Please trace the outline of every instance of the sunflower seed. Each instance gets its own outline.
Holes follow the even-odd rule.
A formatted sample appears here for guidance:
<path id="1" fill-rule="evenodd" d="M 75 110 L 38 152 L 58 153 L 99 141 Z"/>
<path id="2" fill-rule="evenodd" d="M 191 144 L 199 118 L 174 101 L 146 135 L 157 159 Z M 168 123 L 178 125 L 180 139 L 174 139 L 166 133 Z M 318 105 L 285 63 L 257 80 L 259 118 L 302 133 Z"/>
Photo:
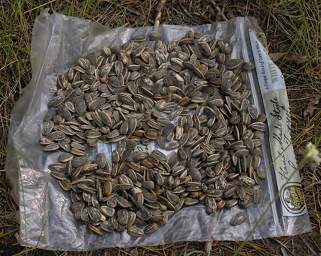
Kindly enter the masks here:
<path id="1" fill-rule="evenodd" d="M 254 65 L 241 59 L 231 58 L 233 47 L 229 42 L 214 39 L 210 36 L 191 31 L 178 41 L 169 43 L 158 40 L 152 45 L 148 45 L 144 37 L 133 39 L 116 50 L 105 47 L 102 54 L 91 63 L 92 58 L 82 57 L 64 74 L 59 74 L 57 80 L 57 90 L 47 104 L 49 109 L 44 121 L 39 142 L 43 150 L 48 152 L 62 149 L 65 153 L 59 154 L 58 163 L 47 166 L 51 174 L 58 182 L 61 189 L 71 194 L 72 211 L 76 219 L 87 225 L 89 230 L 98 235 L 108 232 L 120 232 L 126 230 L 131 236 L 140 236 L 154 232 L 167 223 L 170 216 L 184 207 L 203 204 L 210 215 L 223 208 L 230 208 L 237 205 L 244 209 L 259 201 L 263 192 L 260 185 L 265 177 L 261 148 L 264 135 L 266 117 L 252 105 L 250 91 L 245 87 L 247 72 L 254 70 Z M 238 225 L 246 219 L 240 215 L 231 219 L 231 225 Z M 153 32 L 151 38 L 159 38 L 159 33 Z M 91 155 L 98 150 L 96 157 Z"/>

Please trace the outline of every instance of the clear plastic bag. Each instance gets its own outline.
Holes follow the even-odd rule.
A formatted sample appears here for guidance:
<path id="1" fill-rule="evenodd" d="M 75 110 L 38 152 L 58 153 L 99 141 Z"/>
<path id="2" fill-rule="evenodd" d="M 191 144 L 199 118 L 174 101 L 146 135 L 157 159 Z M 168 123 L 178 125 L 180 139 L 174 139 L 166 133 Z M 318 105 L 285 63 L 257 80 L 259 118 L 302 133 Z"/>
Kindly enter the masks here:
<path id="1" fill-rule="evenodd" d="M 38 143 L 41 132 L 41 124 L 47 109 L 47 103 L 55 86 L 57 75 L 64 72 L 75 63 L 78 58 L 98 51 L 105 46 L 119 47 L 135 36 L 150 34 L 152 27 L 128 28 L 122 27 L 111 30 L 103 26 L 87 20 L 66 16 L 56 13 L 50 15 L 46 9 L 36 20 L 32 35 L 32 80 L 17 103 L 12 113 L 6 165 L 6 172 L 13 189 L 12 191 L 19 205 L 20 213 L 20 241 L 22 245 L 58 250 L 90 250 L 108 247 L 128 247 L 148 245 L 155 245 L 180 241 L 235 240 L 257 239 L 308 232 L 311 228 L 308 215 L 304 205 L 296 212 L 290 216 L 284 213 L 283 201 L 276 197 L 279 191 L 285 191 L 278 182 L 279 178 L 277 161 L 272 159 L 277 149 L 271 139 L 274 132 L 273 110 L 274 105 L 265 97 L 271 97 L 288 108 L 288 102 L 283 79 L 279 70 L 269 59 L 262 42 L 262 33 L 254 18 L 238 17 L 226 22 L 197 26 L 185 26 L 163 25 L 159 29 L 163 40 L 170 41 L 179 39 L 189 31 L 202 32 L 230 42 L 233 47 L 232 57 L 241 57 L 246 61 L 250 60 L 256 63 L 257 73 L 253 72 L 249 75 L 249 85 L 252 91 L 253 102 L 259 110 L 267 113 L 269 130 L 265 137 L 263 146 L 264 162 L 267 178 L 262 185 L 264 196 L 259 205 L 254 205 L 247 209 L 247 222 L 239 226 L 233 226 L 229 224 L 231 217 L 241 209 L 235 208 L 221 211 L 212 217 L 206 214 L 204 207 L 199 205 L 182 209 L 171 218 L 168 223 L 153 234 L 137 238 L 129 236 L 126 232 L 112 233 L 99 237 L 88 232 L 85 227 L 75 221 L 69 208 L 70 204 L 68 194 L 62 191 L 55 180 L 49 174 L 48 165 L 56 161 L 57 154 L 48 154 L 42 152 Z M 270 88 L 262 88 L 261 75 L 264 65 L 270 64 L 277 69 L 281 83 L 274 86 L 272 80 Z M 283 154 L 294 158 L 292 144 L 289 152 Z M 103 145 L 98 150 L 110 152 L 109 148 Z M 296 180 L 296 186 L 300 186 L 300 182 Z M 298 180 L 298 173 L 294 179 Z"/>

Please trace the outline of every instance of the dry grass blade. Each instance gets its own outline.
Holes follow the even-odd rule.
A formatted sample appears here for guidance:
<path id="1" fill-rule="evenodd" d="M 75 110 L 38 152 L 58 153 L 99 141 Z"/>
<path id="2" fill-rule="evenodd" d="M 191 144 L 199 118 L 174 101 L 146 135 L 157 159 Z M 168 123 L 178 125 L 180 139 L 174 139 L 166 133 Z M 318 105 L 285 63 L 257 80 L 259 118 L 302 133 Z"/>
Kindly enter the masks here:
<path id="1" fill-rule="evenodd" d="M 215 8 L 218 12 L 218 15 L 221 16 L 222 16 L 222 18 L 226 21 L 228 20 L 224 13 L 219 6 L 214 0 L 210 0 L 211 3 Z"/>

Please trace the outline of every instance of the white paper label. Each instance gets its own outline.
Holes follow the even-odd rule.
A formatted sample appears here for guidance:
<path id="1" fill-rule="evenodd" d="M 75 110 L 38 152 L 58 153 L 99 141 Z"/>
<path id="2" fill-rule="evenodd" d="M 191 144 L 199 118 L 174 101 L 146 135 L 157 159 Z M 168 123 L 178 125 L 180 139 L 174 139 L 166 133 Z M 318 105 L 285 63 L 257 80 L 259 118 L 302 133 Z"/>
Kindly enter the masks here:
<path id="1" fill-rule="evenodd" d="M 253 54 L 255 62 L 257 75 L 259 80 L 260 87 L 263 93 L 271 90 L 275 90 L 285 88 L 285 84 L 283 75 L 279 68 L 276 66 L 270 58 L 267 51 L 258 39 L 257 39 L 255 31 L 250 31 L 250 38 L 252 49 Z"/>
<path id="2" fill-rule="evenodd" d="M 284 78 L 279 68 L 271 60 L 266 49 L 259 40 L 256 31 L 250 30 L 249 32 L 253 55 L 255 60 L 256 70 L 266 112 L 269 131 L 269 136 L 270 146 L 274 169 L 282 207 L 282 212 L 283 216 L 297 216 L 305 214 L 307 210 L 305 205 L 299 173 L 291 140 L 290 132 L 291 124 L 289 106 L 285 85 Z"/>

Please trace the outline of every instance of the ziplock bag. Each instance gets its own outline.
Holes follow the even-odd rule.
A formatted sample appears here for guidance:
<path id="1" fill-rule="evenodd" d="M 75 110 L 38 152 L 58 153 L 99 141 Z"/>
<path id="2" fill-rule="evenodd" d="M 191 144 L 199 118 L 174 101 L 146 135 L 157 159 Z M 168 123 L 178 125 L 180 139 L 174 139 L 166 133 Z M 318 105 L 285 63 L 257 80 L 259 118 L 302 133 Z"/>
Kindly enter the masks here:
<path id="1" fill-rule="evenodd" d="M 254 18 L 239 17 L 209 25 L 189 26 L 163 25 L 158 28 L 163 41 L 172 41 L 180 39 L 189 31 L 201 32 L 229 42 L 233 46 L 232 57 L 251 61 L 256 64 L 256 70 L 248 74 L 248 85 L 252 92 L 252 102 L 259 111 L 266 114 L 268 130 L 265 135 L 262 148 L 266 179 L 261 185 L 263 192 L 263 198 L 259 204 L 246 209 L 247 221 L 238 227 L 229 225 L 231 217 L 241 210 L 237 207 L 220 211 L 213 215 L 207 215 L 203 206 L 199 205 L 182 209 L 171 217 L 168 223 L 154 233 L 137 238 L 130 236 L 125 232 L 119 233 L 107 233 L 100 237 L 88 232 L 85 226 L 76 222 L 70 210 L 70 201 L 68 193 L 63 192 L 48 170 L 48 165 L 56 161 L 57 153 L 48 154 L 42 151 L 38 143 L 41 133 L 41 125 L 47 110 L 47 104 L 55 87 L 58 74 L 64 73 L 82 56 L 97 52 L 106 46 L 118 48 L 132 38 L 143 35 L 147 35 L 152 31 L 153 27 L 127 28 L 123 27 L 111 29 L 87 20 L 62 15 L 57 13 L 51 14 L 46 10 L 36 20 L 32 35 L 32 79 L 12 112 L 6 164 L 6 174 L 12 186 L 12 192 L 19 206 L 20 214 L 20 244 L 27 246 L 36 246 L 44 249 L 61 250 L 90 250 L 108 247 L 127 247 L 165 244 L 179 241 L 240 240 L 292 235 L 310 231 L 311 227 L 304 200 L 290 135 L 289 105 L 282 73 L 269 57 L 265 45 L 265 37 Z"/>

